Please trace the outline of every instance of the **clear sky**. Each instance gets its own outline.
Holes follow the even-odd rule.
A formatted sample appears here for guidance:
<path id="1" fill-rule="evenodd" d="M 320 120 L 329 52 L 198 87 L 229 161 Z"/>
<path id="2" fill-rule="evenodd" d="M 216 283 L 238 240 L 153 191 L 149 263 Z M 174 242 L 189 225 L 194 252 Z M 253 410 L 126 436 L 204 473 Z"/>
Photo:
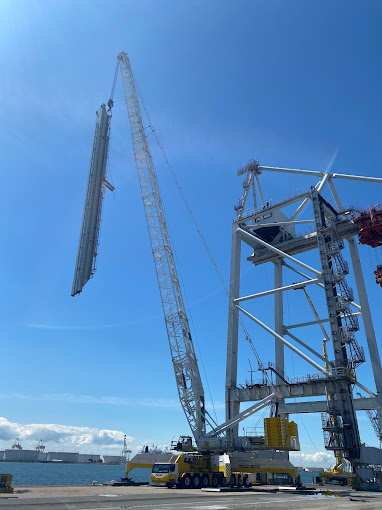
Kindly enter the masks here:
<path id="1" fill-rule="evenodd" d="M 118 52 L 127 51 L 157 132 L 226 282 L 229 278 L 232 206 L 242 194 L 242 178 L 236 177 L 236 169 L 253 157 L 265 165 L 324 170 L 337 150 L 331 169 L 335 172 L 381 176 L 382 5 L 379 1 L 227 0 L 190 1 L 4 0 L 0 2 L 1 121 L 0 136 L 3 182 L 0 230 L 3 246 L 0 257 L 2 271 L 1 332 L 0 448 L 9 447 L 16 436 L 26 449 L 42 438 L 49 449 L 118 453 L 125 433 L 133 450 L 146 443 L 168 445 L 172 438 L 190 431 L 179 406 L 133 157 L 130 130 L 119 77 L 112 122 L 109 176 L 117 191 L 106 193 L 97 273 L 79 297 L 70 297 L 96 111 L 109 98 Z M 152 149 L 179 265 L 195 328 L 196 348 L 204 364 L 219 420 L 223 422 L 227 317 L 227 299 L 157 148 Z M 295 456 L 296 462 L 325 464 L 317 451 L 324 452 L 319 416 L 305 415 L 299 422 L 303 454 Z M 275 201 L 316 184 L 311 178 L 264 174 L 262 178 L 266 199 Z M 342 200 L 363 207 L 381 201 L 382 186 L 341 181 L 337 187 Z M 381 254 L 361 246 L 361 255 L 378 339 L 382 333 L 378 318 L 382 289 L 375 285 L 373 272 Z M 269 286 L 273 273 L 272 267 L 254 268 L 248 262 L 242 290 L 261 291 Z M 264 362 L 273 359 L 273 339 L 251 325 L 251 334 Z M 290 293 L 284 323 L 312 316 L 308 308 L 302 313 L 299 298 Z M 244 384 L 249 377 L 248 357 L 255 366 L 248 344 L 241 337 L 239 381 Z M 288 353 L 286 370 L 290 377 L 305 375 L 311 368 Z M 377 441 L 365 413 L 358 413 L 364 442 L 375 446 Z M 272 324 L 271 298 L 255 304 L 258 316 Z M 374 390 L 369 364 L 359 369 L 360 379 Z M 320 331 L 313 330 L 313 335 L 319 350 Z M 363 330 L 356 337 L 365 346 Z M 322 317 L 326 310 L 317 302 Z"/>

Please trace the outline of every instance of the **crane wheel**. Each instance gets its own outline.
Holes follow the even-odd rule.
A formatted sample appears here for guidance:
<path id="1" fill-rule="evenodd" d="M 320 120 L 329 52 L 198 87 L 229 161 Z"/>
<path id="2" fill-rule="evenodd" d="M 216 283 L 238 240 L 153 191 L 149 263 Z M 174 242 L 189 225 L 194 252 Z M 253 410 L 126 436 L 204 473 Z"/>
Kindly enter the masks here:
<path id="1" fill-rule="evenodd" d="M 237 477 L 237 487 L 242 487 L 243 483 L 243 478 L 241 474 L 240 473 Z"/>
<path id="2" fill-rule="evenodd" d="M 245 475 L 243 479 L 243 486 L 247 488 L 249 488 L 251 485 L 248 480 L 248 475 Z"/>
<path id="3" fill-rule="evenodd" d="M 219 481 L 219 476 L 216 474 L 214 474 L 212 475 L 211 484 L 213 488 L 217 488 L 219 485 L 220 479 Z"/>
<path id="4" fill-rule="evenodd" d="M 192 487 L 195 489 L 197 489 L 201 487 L 201 485 L 202 481 L 200 476 L 197 472 L 196 474 L 194 474 L 192 481 Z"/>
<path id="5" fill-rule="evenodd" d="M 232 487 L 234 487 L 236 484 L 236 478 L 234 474 L 232 474 L 230 478 L 229 486 L 230 485 Z"/>
<path id="6" fill-rule="evenodd" d="M 182 482 L 182 487 L 187 489 L 192 488 L 192 478 L 190 474 L 188 473 L 183 477 Z"/>
<path id="7" fill-rule="evenodd" d="M 201 479 L 201 487 L 205 488 L 209 486 L 210 484 L 209 476 L 206 474 L 204 474 Z"/>

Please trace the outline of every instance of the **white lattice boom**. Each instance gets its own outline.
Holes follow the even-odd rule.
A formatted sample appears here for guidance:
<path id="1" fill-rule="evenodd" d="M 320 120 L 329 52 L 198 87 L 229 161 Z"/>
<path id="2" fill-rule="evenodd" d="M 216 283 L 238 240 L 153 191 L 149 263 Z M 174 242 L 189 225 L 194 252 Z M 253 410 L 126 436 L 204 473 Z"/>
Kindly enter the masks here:
<path id="1" fill-rule="evenodd" d="M 204 393 L 182 295 L 178 276 L 167 227 L 164 212 L 150 150 L 143 125 L 133 74 L 127 54 L 122 51 L 118 56 L 131 129 L 136 164 L 157 277 L 163 309 L 178 391 L 181 404 L 193 434 L 196 440 L 205 436 L 205 420 Z"/>

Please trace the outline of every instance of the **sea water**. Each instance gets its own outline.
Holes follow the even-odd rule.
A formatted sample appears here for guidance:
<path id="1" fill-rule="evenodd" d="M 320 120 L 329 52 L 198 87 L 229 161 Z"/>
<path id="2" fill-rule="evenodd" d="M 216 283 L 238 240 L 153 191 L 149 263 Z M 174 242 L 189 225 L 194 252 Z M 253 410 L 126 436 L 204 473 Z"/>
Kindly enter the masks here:
<path id="1" fill-rule="evenodd" d="M 316 483 L 316 477 L 320 476 L 319 475 L 319 471 L 315 472 L 316 471 L 306 471 L 308 472 L 302 471 L 304 472 L 299 472 L 300 478 L 302 483 L 307 485 L 309 484 Z"/>
<path id="2" fill-rule="evenodd" d="M 1 473 L 13 475 L 12 486 L 37 485 L 90 485 L 93 481 L 99 484 L 113 480 L 118 481 L 120 478 L 125 476 L 125 465 L 79 464 L 51 463 L 3 462 L 0 462 L 0 469 Z M 131 473 L 131 477 L 134 481 L 145 482 L 150 482 L 151 469 L 135 468 Z M 305 484 L 314 483 L 318 472 L 300 472 L 301 482 Z"/>
<path id="3" fill-rule="evenodd" d="M 37 485 L 89 485 L 94 481 L 97 483 L 110 482 L 112 479 L 118 481 L 120 478 L 125 476 L 125 465 L 81 464 L 49 463 L 4 462 L 0 462 L 0 469 L 1 473 L 13 475 L 12 486 Z M 131 474 L 131 478 L 136 481 L 147 482 L 150 480 L 151 469 L 135 468 Z"/>

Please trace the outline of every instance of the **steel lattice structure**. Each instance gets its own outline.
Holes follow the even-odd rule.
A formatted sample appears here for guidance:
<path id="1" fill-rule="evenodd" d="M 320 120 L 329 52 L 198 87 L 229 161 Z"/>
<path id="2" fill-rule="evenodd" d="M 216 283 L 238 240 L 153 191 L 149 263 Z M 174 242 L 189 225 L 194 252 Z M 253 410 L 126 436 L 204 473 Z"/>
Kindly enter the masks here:
<path id="1" fill-rule="evenodd" d="M 105 188 L 114 189 L 112 185 L 105 179 L 109 144 L 109 135 L 111 115 L 107 113 L 105 105 L 102 105 L 96 113 L 96 120 L 94 137 L 89 169 L 88 182 L 86 194 L 76 263 L 72 289 L 72 297 L 80 293 L 87 282 L 93 275 L 96 269 L 96 263 L 103 201 Z"/>
<path id="2" fill-rule="evenodd" d="M 226 419 L 238 413 L 241 403 L 257 401 L 277 390 L 285 400 L 279 404 L 279 412 L 287 414 L 321 412 L 326 449 L 342 454 L 355 466 L 370 464 L 382 464 L 382 452 L 374 448 L 367 448 L 360 440 L 356 415 L 356 410 L 366 410 L 382 418 L 382 368 L 357 246 L 358 225 L 352 218 L 351 211 L 344 209 L 334 185 L 335 180 L 344 179 L 362 182 L 382 183 L 381 178 L 305 170 L 261 166 L 258 161 L 252 160 L 237 172 L 245 177 L 243 195 L 236 207 L 237 219 L 233 220 L 227 353 L 226 400 Z M 237 309 L 275 338 L 275 362 L 269 364 L 276 374 L 276 384 L 272 388 L 266 383 L 239 385 L 237 379 L 239 325 Z M 304 288 L 319 286 L 323 291 L 328 317 L 312 321 L 286 325 L 283 320 L 284 294 L 289 291 Z M 317 184 L 306 192 L 275 203 L 265 202 L 259 176 L 264 172 L 273 172 L 313 176 L 319 179 Z M 271 262 L 274 269 L 274 286 L 264 291 L 244 296 L 240 296 L 242 245 L 253 252 L 247 259 L 256 266 Z M 312 325 L 320 325 L 329 322 L 333 351 L 333 361 L 313 348 L 309 337 L 302 339 L 294 333 Z M 320 372 L 297 382 L 286 380 L 284 372 L 284 350 L 286 346 Z M 355 370 L 365 359 L 363 348 L 359 346 L 354 334 L 359 328 L 358 315 L 362 318 L 376 390 L 375 394 L 356 379 Z M 270 326 L 260 320 L 244 306 L 251 300 L 274 295 L 274 325 Z M 347 240 L 360 304 L 354 301 L 354 294 L 344 278 L 351 270 L 341 253 Z M 299 259 L 297 255 L 317 249 L 321 267 L 317 269 Z M 299 275 L 304 281 L 290 285 L 283 284 L 283 270 Z M 296 226 L 303 223 L 313 224 L 314 230 L 306 235 L 297 233 Z M 322 191 L 328 184 L 335 203 L 335 208 L 323 198 Z M 314 218 L 299 220 L 299 215 L 311 203 Z M 365 398 L 353 398 L 354 384 L 369 395 Z M 326 396 L 324 400 L 296 401 L 297 398 Z M 291 215 L 281 210 L 294 204 L 296 208 Z M 254 210 L 247 206 L 252 196 Z M 238 428 L 232 427 L 232 434 L 238 436 Z M 261 203 L 257 204 L 256 191 Z"/>
<path id="3" fill-rule="evenodd" d="M 125 97 L 131 129 L 135 159 L 152 250 L 163 309 L 175 375 L 180 401 L 192 432 L 196 440 L 206 435 L 206 429 L 204 393 L 193 344 L 172 249 L 165 219 L 163 207 L 153 163 L 143 124 L 133 75 L 128 56 L 125 52 L 121 52 L 118 56 Z"/>

